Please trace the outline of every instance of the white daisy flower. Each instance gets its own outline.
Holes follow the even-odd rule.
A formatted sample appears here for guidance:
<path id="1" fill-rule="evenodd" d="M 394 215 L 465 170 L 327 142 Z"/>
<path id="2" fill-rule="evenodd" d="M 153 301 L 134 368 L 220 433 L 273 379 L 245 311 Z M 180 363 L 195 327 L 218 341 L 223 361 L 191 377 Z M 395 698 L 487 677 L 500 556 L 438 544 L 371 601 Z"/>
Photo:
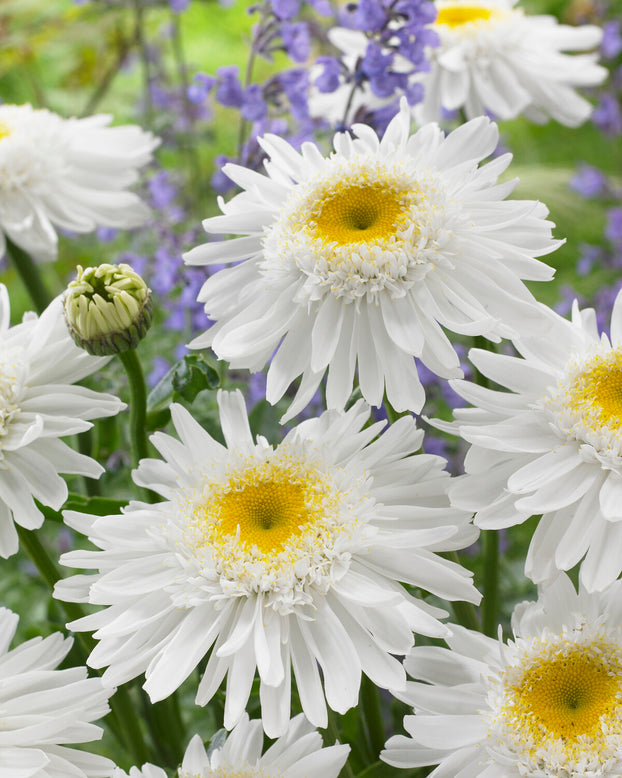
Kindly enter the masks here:
<path id="1" fill-rule="evenodd" d="M 60 298 L 55 299 L 38 319 L 35 314 L 26 314 L 22 323 L 11 327 L 8 293 L 5 286 L 0 283 L 0 556 L 7 558 L 18 550 L 18 537 L 14 522 L 28 529 L 39 528 L 44 520 L 35 500 L 58 511 L 67 498 L 67 485 L 59 473 L 78 474 L 97 478 L 105 471 L 96 461 L 75 451 L 58 438 L 88 430 L 93 425 L 86 420 L 114 415 L 126 406 L 118 398 L 73 384 L 94 372 L 105 363 L 106 359 L 90 356 L 74 344 L 65 325 Z"/>
<path id="2" fill-rule="evenodd" d="M 268 368 L 267 399 L 274 404 L 299 374 L 303 379 L 286 419 L 305 408 L 328 369 L 327 402 L 330 408 L 343 408 L 351 393 L 356 362 L 361 393 L 371 405 L 381 404 L 384 388 L 394 409 L 420 411 L 425 399 L 413 357 L 419 357 L 432 371 L 445 378 L 461 376 L 458 356 L 442 329 L 497 339 L 542 327 L 540 310 L 520 279 L 550 280 L 553 270 L 533 258 L 553 251 L 560 243 L 551 239 L 551 223 L 544 220 L 548 210 L 538 202 L 504 200 L 517 182 L 496 185 L 498 175 L 510 164 L 509 154 L 478 168 L 478 163 L 496 149 L 499 130 L 483 116 L 445 136 L 436 125 L 428 125 L 409 138 L 409 110 L 405 100 L 381 141 L 367 125 L 354 125 L 355 139 L 346 133 L 335 135 L 335 153 L 324 159 L 315 145 L 305 143 L 300 154 L 279 137 L 270 134 L 259 141 L 268 154 L 267 177 L 235 165 L 224 166 L 228 176 L 246 190 L 220 206 L 225 215 L 203 221 L 207 232 L 239 233 L 246 237 L 199 246 L 184 256 L 189 264 L 247 261 L 209 277 L 199 295 L 210 318 L 218 322 L 191 343 L 194 348 L 210 347 L 235 368 L 259 369 L 277 352 Z"/>
<path id="3" fill-rule="evenodd" d="M 622 581 L 616 581 L 601 593 L 589 594 L 582 588 L 578 595 L 567 576 L 563 574 L 541 592 L 537 602 L 518 604 L 512 618 L 514 640 L 504 643 L 452 624 L 452 635 L 446 640 L 451 650 L 439 647 L 415 647 L 404 662 L 409 675 L 426 683 L 413 682 L 398 696 L 413 706 L 415 715 L 405 717 L 404 724 L 409 736 L 390 737 L 380 759 L 401 768 L 439 764 L 429 778 L 619 778 L 622 773 Z"/>
<path id="4" fill-rule="evenodd" d="M 178 771 L 178 778 L 264 778 L 337 778 L 347 758 L 350 749 L 348 745 L 335 745 L 323 748 L 321 737 L 301 714 L 292 719 L 285 734 L 274 743 L 262 755 L 263 731 L 260 720 L 251 721 L 245 713 L 223 744 L 206 752 L 200 737 L 196 734 L 189 743 L 181 766 Z M 117 767 L 111 778 L 168 778 L 164 769 L 148 764 L 139 769 L 133 766 L 128 774 Z"/>
<path id="5" fill-rule="evenodd" d="M 455 410 L 456 422 L 449 426 L 472 444 L 465 461 L 466 475 L 457 480 L 450 496 L 453 504 L 476 511 L 475 523 L 482 528 L 497 529 L 520 523 L 533 515 L 542 514 L 527 556 L 526 574 L 538 583 L 555 574 L 556 569 L 568 570 L 586 556 L 581 566 L 581 579 L 588 590 L 601 589 L 617 577 L 622 569 L 622 347 L 622 294 L 618 295 L 612 312 L 611 340 L 604 334 L 599 336 L 593 309 L 580 312 L 575 301 L 571 323 L 549 311 L 553 324 L 547 335 L 520 339 L 514 343 L 523 358 L 471 350 L 470 359 L 483 375 L 503 388 L 501 392 L 462 381 L 450 382 L 456 392 L 477 407 Z"/>
<path id="6" fill-rule="evenodd" d="M 38 637 L 9 650 L 20 617 L 5 608 L 0 608 L 0 778 L 106 778 L 112 774 L 115 765 L 109 759 L 69 747 L 70 744 L 100 740 L 103 730 L 91 722 L 109 713 L 108 699 L 115 689 L 105 689 L 100 678 L 88 678 L 84 667 L 55 670 L 71 649 L 73 640 L 56 633 L 43 639 Z"/>
<path id="7" fill-rule="evenodd" d="M 5 252 L 5 234 L 16 244 L 39 260 L 55 260 L 57 253 L 57 227 L 80 233 L 92 231 L 98 226 L 125 228 L 138 226 L 144 222 L 150 212 L 138 196 L 125 190 L 138 179 L 137 169 L 149 162 L 159 140 L 136 126 L 107 127 L 113 117 L 106 115 L 65 119 L 45 109 L 34 109 L 29 105 L 7 105 L 0 105 L 0 257 Z"/>
<path id="8" fill-rule="evenodd" d="M 71 551 L 60 559 L 67 566 L 99 569 L 96 575 L 79 575 L 56 584 L 58 598 L 108 606 L 105 610 L 72 623 L 71 629 L 92 630 L 99 642 L 88 660 L 91 667 L 108 667 L 103 677 L 114 686 L 146 672 L 145 688 L 153 702 L 167 698 L 209 653 L 195 703 L 205 706 L 227 676 L 224 721 L 228 730 L 241 720 L 257 669 L 264 727 L 270 737 L 282 736 L 289 723 L 292 667 L 304 713 L 315 727 L 327 725 L 326 703 L 341 714 L 357 703 L 362 671 L 381 688 L 399 687 L 405 680 L 401 663 L 391 655 L 403 655 L 413 643 L 413 631 L 431 635 L 445 634 L 446 628 L 436 620 L 447 613 L 409 594 L 400 581 L 446 598 L 480 602 L 469 572 L 433 553 L 469 545 L 477 534 L 464 512 L 449 509 L 445 492 L 450 479 L 439 456 L 410 455 L 420 447 L 423 435 L 411 417 L 401 419 L 379 438 L 382 422 L 365 427 L 370 411 L 361 401 L 346 413 L 329 411 L 292 429 L 276 448 L 260 437 L 253 442 L 241 393 L 219 393 L 220 416 L 226 447 L 215 441 L 181 406 L 172 405 L 172 418 L 182 442 L 160 432 L 150 438 L 165 460 L 143 459 L 134 474 L 135 483 L 160 493 L 166 500 L 154 505 L 131 503 L 123 515 L 97 517 L 66 511 L 65 522 L 90 538 L 102 551 Z"/>
<path id="9" fill-rule="evenodd" d="M 607 70 L 597 64 L 597 53 L 586 53 L 598 48 L 602 37 L 602 29 L 589 25 L 574 27 L 560 24 L 551 16 L 525 14 L 517 5 L 517 0 L 436 0 L 438 15 L 433 27 L 439 36 L 440 46 L 429 49 L 430 72 L 416 76 L 425 88 L 424 101 L 414 109 L 417 119 L 423 122 L 439 120 L 443 109 L 464 111 L 469 118 L 490 112 L 498 119 L 510 119 L 522 114 L 531 120 L 541 123 L 550 117 L 567 126 L 578 126 L 590 116 L 593 106 L 575 91 L 576 87 L 594 87 L 606 78 Z"/>

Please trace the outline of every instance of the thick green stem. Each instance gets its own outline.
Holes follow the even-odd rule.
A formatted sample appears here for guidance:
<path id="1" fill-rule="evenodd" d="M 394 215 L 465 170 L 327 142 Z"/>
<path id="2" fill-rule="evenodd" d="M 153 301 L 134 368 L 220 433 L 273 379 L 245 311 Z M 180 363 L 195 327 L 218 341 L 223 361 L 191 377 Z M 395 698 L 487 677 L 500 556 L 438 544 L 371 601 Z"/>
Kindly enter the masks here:
<path id="1" fill-rule="evenodd" d="M 484 530 L 481 534 L 484 551 L 484 573 L 482 611 L 482 632 L 491 637 L 495 637 L 497 633 L 498 622 L 499 550 L 499 536 L 497 530 Z"/>
<path id="2" fill-rule="evenodd" d="M 37 312 L 41 314 L 52 300 L 52 297 L 43 282 L 39 270 L 37 266 L 29 254 L 12 242 L 9 238 L 5 236 L 7 251 L 21 279 L 29 294 Z"/>
<path id="3" fill-rule="evenodd" d="M 109 701 L 112 715 L 110 723 L 111 730 L 139 766 L 149 760 L 149 753 L 145 745 L 135 712 L 135 706 L 126 687 L 119 687 Z M 39 540 L 35 532 L 16 525 L 21 545 L 37 568 L 41 576 L 52 590 L 61 577 L 56 566 Z M 72 622 L 87 615 L 78 603 L 58 601 L 67 618 Z M 84 665 L 95 644 L 91 637 L 83 633 L 76 633 L 78 651 L 83 655 Z M 101 676 L 98 670 L 93 671 Z"/>
<path id="4" fill-rule="evenodd" d="M 385 728 L 381 708 L 379 691 L 377 686 L 367 677 L 363 675 L 361 687 L 361 699 L 363 712 L 366 723 L 368 735 L 373 755 L 377 757 L 380 752 L 384 747 L 386 738 L 385 735 Z"/>
<path id="5" fill-rule="evenodd" d="M 131 349 L 118 354 L 123 364 L 127 374 L 130 391 L 130 422 L 129 426 L 132 450 L 133 465 L 136 466 L 140 459 L 148 457 L 148 444 L 146 422 L 146 387 L 141 364 L 135 349 Z"/>

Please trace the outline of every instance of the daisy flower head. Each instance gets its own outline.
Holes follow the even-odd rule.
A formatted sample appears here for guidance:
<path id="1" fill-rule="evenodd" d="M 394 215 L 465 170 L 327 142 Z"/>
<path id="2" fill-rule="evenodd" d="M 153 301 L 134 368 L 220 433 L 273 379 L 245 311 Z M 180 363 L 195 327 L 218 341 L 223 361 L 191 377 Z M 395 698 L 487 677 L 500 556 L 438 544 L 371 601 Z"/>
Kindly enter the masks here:
<path id="1" fill-rule="evenodd" d="M 143 224 L 150 211 L 136 194 L 125 190 L 138 179 L 137 169 L 149 162 L 160 140 L 136 126 L 109 127 L 112 117 L 105 115 L 66 119 L 46 109 L 34 109 L 29 105 L 6 105 L 0 105 L 0 256 L 5 252 L 5 235 L 38 260 L 49 261 L 57 259 L 57 227 L 79 233 L 90 232 L 98 226 L 129 228 Z"/>
<path id="2" fill-rule="evenodd" d="M 90 356 L 73 343 L 65 324 L 60 297 L 56 298 L 40 316 L 25 314 L 23 322 L 11 327 L 9 300 L 6 286 L 0 285 L 0 556 L 7 557 L 18 551 L 18 537 L 14 522 L 27 529 L 40 528 L 44 517 L 34 500 L 58 510 L 68 497 L 67 485 L 59 473 L 76 474 L 97 478 L 105 471 L 96 461 L 75 451 L 58 438 L 88 430 L 93 425 L 87 420 L 116 414 L 126 406 L 117 397 L 74 385 L 103 365 L 108 360 Z"/>
<path id="3" fill-rule="evenodd" d="M 599 334 L 593 309 L 580 310 L 575 300 L 571 322 L 549 311 L 553 323 L 548 334 L 514 341 L 521 357 L 497 354 L 473 349 L 469 359 L 483 375 L 500 386 L 503 390 L 488 389 L 460 380 L 451 382 L 453 390 L 476 407 L 457 409 L 451 427 L 472 445 L 465 459 L 466 474 L 455 483 L 451 493 L 452 504 L 475 511 L 475 523 L 482 528 L 498 529 L 523 522 L 532 515 L 542 515 L 532 539 L 526 562 L 526 574 L 538 583 L 555 574 L 557 569 L 568 570 L 582 560 L 581 579 L 588 590 L 601 589 L 617 577 L 622 569 L 622 339 L 622 294 L 617 295 L 612 314 L 611 337 Z"/>
<path id="4" fill-rule="evenodd" d="M 146 672 L 145 689 L 153 701 L 167 698 L 209 653 L 195 699 L 199 706 L 208 703 L 227 675 L 224 727 L 233 728 L 244 712 L 256 671 L 259 676 L 263 725 L 270 738 L 284 734 L 289 722 L 292 669 L 304 713 L 313 726 L 327 726 L 326 703 L 341 714 L 357 703 L 362 671 L 381 688 L 397 688 L 406 681 L 401 664 L 393 655 L 403 655 L 414 642 L 413 631 L 437 636 L 447 630 L 437 619 L 447 613 L 410 594 L 401 583 L 420 587 L 443 598 L 480 601 L 467 570 L 436 555 L 436 551 L 463 548 L 477 536 L 467 513 L 450 509 L 446 495 L 449 479 L 440 457 L 414 453 L 423 438 L 411 417 L 402 419 L 378 438 L 383 421 L 364 428 L 370 411 L 361 400 L 347 412 L 329 411 L 292 429 L 275 448 L 262 437 L 252 438 L 241 393 L 218 394 L 224 446 L 216 441 L 181 406 L 172 405 L 172 418 L 181 441 L 161 432 L 150 438 L 164 460 L 143 459 L 133 477 L 136 483 L 160 493 L 165 499 L 153 505 L 132 502 L 122 516 L 95 517 L 67 511 L 64 521 L 90 538 L 101 551 L 72 551 L 60 558 L 64 565 L 98 569 L 96 575 L 78 575 L 56 584 L 57 598 L 106 605 L 107 609 L 72 623 L 72 629 L 93 630 L 98 642 L 88 661 L 93 668 L 108 666 L 103 679 L 116 685 Z"/>
<path id="5" fill-rule="evenodd" d="M 590 87 L 602 83 L 608 71 L 597 63 L 597 49 L 602 38 L 602 29 L 591 25 L 575 27 L 561 24 L 552 16 L 530 15 L 517 6 L 517 0 L 436 0 L 437 18 L 433 26 L 440 40 L 440 45 L 429 50 L 430 71 L 416 76 L 425 87 L 424 100 L 414 109 L 417 119 L 423 122 L 439 120 L 443 110 L 462 110 L 469 119 L 489 112 L 500 120 L 516 118 L 521 113 L 534 122 L 542 123 L 552 118 L 564 125 L 574 127 L 584 122 L 592 112 L 592 105 L 575 91 L 577 87 Z"/>
<path id="6" fill-rule="evenodd" d="M 619 778 L 622 771 L 622 581 L 616 581 L 601 592 L 591 594 L 581 587 L 578 594 L 564 573 L 540 590 L 538 601 L 518 604 L 511 619 L 514 639 L 505 643 L 453 624 L 447 647 L 414 647 L 405 660 L 406 671 L 415 679 L 399 697 L 413 706 L 414 714 L 403 719 L 408 736 L 397 735 L 389 739 L 380 759 L 401 768 L 437 764 L 429 778 L 485 778 Z"/>
<path id="7" fill-rule="evenodd" d="M 109 759 L 71 748 L 69 744 L 90 742 L 101 738 L 103 730 L 91 722 L 109 713 L 108 699 L 115 689 L 105 689 L 100 678 L 88 678 L 84 667 L 56 669 L 70 651 L 73 640 L 56 633 L 44 638 L 34 638 L 9 650 L 20 617 L 5 608 L 0 608 L 0 705 L 1 715 L 0 738 L 0 778 L 108 778 L 115 767 Z"/>
<path id="8" fill-rule="evenodd" d="M 200 737 L 196 734 L 189 744 L 178 772 L 178 778 L 264 778 L 337 778 L 350 750 L 349 746 L 339 744 L 323 748 L 321 735 L 300 714 L 291 720 L 285 733 L 262 754 L 263 740 L 263 730 L 260 720 L 249 720 L 248 715 L 244 713 L 241 719 L 228 736 L 223 744 L 206 752 Z M 129 775 L 117 767 L 111 778 L 167 778 L 167 774 L 161 768 L 145 764 L 142 769 L 132 768 Z"/>
<path id="9" fill-rule="evenodd" d="M 413 357 L 418 357 L 433 372 L 445 378 L 461 376 L 458 356 L 442 328 L 499 339 L 542 326 L 542 315 L 521 279 L 550 280 L 553 270 L 534 258 L 557 249 L 542 203 L 504 200 L 517 182 L 496 185 L 498 175 L 510 164 L 510 154 L 478 166 L 497 147 L 498 129 L 484 116 L 446 135 L 433 123 L 410 136 L 409 105 L 404 101 L 381 141 L 367 125 L 354 125 L 353 134 L 336 134 L 335 152 L 325 159 L 314 144 L 306 143 L 299 154 L 281 138 L 269 134 L 259 141 L 269 157 L 265 176 L 232 164 L 223 169 L 244 190 L 227 203 L 219 201 L 225 215 L 204 220 L 205 231 L 244 234 L 230 241 L 205 243 L 184 256 L 188 264 L 239 262 L 235 267 L 221 270 L 207 280 L 198 296 L 214 325 L 190 344 L 195 348 L 210 347 L 233 367 L 259 370 L 275 352 L 267 376 L 267 399 L 274 404 L 298 376 L 303 376 L 295 399 L 284 419 L 290 418 L 307 405 L 327 370 L 327 407 L 343 408 L 351 393 L 356 363 L 361 394 L 371 405 L 380 405 L 384 390 L 394 409 L 420 411 L 425 399 Z"/>

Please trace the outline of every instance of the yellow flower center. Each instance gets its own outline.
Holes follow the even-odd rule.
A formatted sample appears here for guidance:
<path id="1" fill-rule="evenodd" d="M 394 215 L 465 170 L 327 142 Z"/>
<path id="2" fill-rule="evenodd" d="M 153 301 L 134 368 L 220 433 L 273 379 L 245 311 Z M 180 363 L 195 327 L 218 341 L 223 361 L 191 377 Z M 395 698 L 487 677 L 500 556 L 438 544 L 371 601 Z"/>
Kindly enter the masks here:
<path id="1" fill-rule="evenodd" d="M 320 201 L 319 212 L 314 221 L 314 225 L 317 236 L 340 245 L 354 243 L 367 242 L 388 237 L 394 234 L 407 205 L 401 193 L 381 184 L 363 186 L 346 186 L 328 194 Z"/>
<path id="2" fill-rule="evenodd" d="M 11 134 L 11 128 L 4 122 L 0 121 L 0 141 Z"/>
<path id="3" fill-rule="evenodd" d="M 576 778 L 583 774 L 581 766 L 587 762 L 604 764 L 618 748 L 622 734 L 622 656 L 617 635 L 610 637 L 601 633 L 590 637 L 574 632 L 560 635 L 553 638 L 535 640 L 518 665 L 512 665 L 502 673 L 503 702 L 494 720 L 497 731 L 510 741 L 521 762 L 538 765 L 543 774 Z"/>
<path id="4" fill-rule="evenodd" d="M 622 350 L 614 350 L 603 356 L 599 355 L 590 361 L 584 370 L 575 379 L 570 391 L 570 400 L 569 404 L 571 411 L 579 414 L 589 427 L 595 427 L 599 429 L 606 427 L 619 427 L 622 423 Z"/>
<path id="5" fill-rule="evenodd" d="M 311 518 L 303 486 L 299 483 L 285 480 L 245 485 L 242 489 L 223 494 L 221 500 L 212 507 L 220 516 L 220 533 L 224 535 L 235 536 L 239 529 L 241 541 L 249 546 L 256 546 L 262 554 L 267 554 L 280 550 L 292 536 L 300 533 Z"/>
<path id="6" fill-rule="evenodd" d="M 493 11 L 488 8 L 475 5 L 450 5 L 441 7 L 438 11 L 436 22 L 437 25 L 445 25 L 452 28 L 476 21 L 487 21 L 491 18 Z"/>
<path id="7" fill-rule="evenodd" d="M 233 461 L 224 476 L 203 488 L 199 504 L 194 507 L 183 536 L 200 561 L 209 559 L 219 573 L 247 593 L 260 590 L 265 591 L 302 585 L 308 573 L 316 582 L 329 572 L 333 559 L 340 553 L 334 549 L 337 538 L 353 529 L 357 522 L 356 501 L 349 490 L 340 491 L 333 477 L 341 472 L 333 468 L 328 472 L 320 459 L 307 456 L 283 443 L 278 448 L 261 457 L 254 455 Z"/>
<path id="8" fill-rule="evenodd" d="M 611 673 L 610 663 L 599 657 L 584 653 L 578 648 L 564 656 L 531 668 L 525 674 L 516 692 L 516 711 L 526 727 L 543 728 L 549 735 L 567 740 L 586 735 L 593 736 L 599 727 L 602 716 L 610 716 L 614 710 L 619 708 L 618 694 L 621 680 Z"/>
<path id="9" fill-rule="evenodd" d="M 273 768 L 265 769 L 261 767 L 255 767 L 246 762 L 238 765 L 222 765 L 215 767 L 205 768 L 199 773 L 192 773 L 179 771 L 179 778 L 204 778 L 204 776 L 209 776 L 209 778 L 281 778 L 282 774 L 278 769 Z"/>

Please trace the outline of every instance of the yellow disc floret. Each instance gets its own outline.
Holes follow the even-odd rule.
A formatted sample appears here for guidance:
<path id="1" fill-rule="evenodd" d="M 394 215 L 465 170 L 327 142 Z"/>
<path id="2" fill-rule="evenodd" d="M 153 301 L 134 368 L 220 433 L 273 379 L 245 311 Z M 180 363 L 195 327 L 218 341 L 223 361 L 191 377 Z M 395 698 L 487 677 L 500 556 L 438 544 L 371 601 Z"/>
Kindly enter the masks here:
<path id="1" fill-rule="evenodd" d="M 449 5 L 439 8 L 436 23 L 438 25 L 445 25 L 454 28 L 472 22 L 488 21 L 491 17 L 493 13 L 492 9 L 483 6 L 475 5 Z"/>
<path id="2" fill-rule="evenodd" d="M 204 488 L 201 501 L 194 509 L 184 535 L 198 559 L 209 558 L 219 575 L 246 593 L 301 589 L 310 582 L 325 588 L 329 587 L 333 562 L 339 557 L 338 539 L 345 533 L 351 533 L 357 524 L 357 490 L 341 490 L 335 481 L 338 470 L 328 470 L 320 458 L 314 459 L 283 443 L 275 450 L 269 450 L 231 462 L 224 477 Z"/>
<path id="3" fill-rule="evenodd" d="M 222 535 L 236 536 L 239 529 L 241 541 L 249 546 L 256 546 L 261 553 L 268 554 L 280 551 L 292 536 L 304 531 L 304 527 L 312 519 L 312 508 L 307 499 L 304 486 L 300 482 L 288 480 L 286 474 L 276 474 L 276 480 L 272 480 L 240 486 L 235 484 L 233 489 L 222 495 L 221 499 L 211 506 L 211 510 L 220 515 L 219 530 Z"/>
<path id="4" fill-rule="evenodd" d="M 622 422 L 622 349 L 615 349 L 602 356 L 598 355 L 587 363 L 576 378 L 570 392 L 570 409 L 584 417 L 589 417 L 591 423 L 599 427 L 621 426 Z"/>
<path id="5" fill-rule="evenodd" d="M 0 140 L 1 140 L 7 137 L 11 134 L 11 129 L 7 123 L 0 121 Z"/>
<path id="6" fill-rule="evenodd" d="M 367 186 L 343 186 L 328 194 L 323 198 L 318 196 L 319 212 L 314 221 L 314 229 L 317 236 L 327 241 L 333 241 L 340 245 L 370 241 L 390 237 L 395 234 L 396 228 L 402 224 L 405 210 L 408 206 L 408 197 L 383 184 L 372 184 Z"/>
<path id="7" fill-rule="evenodd" d="M 520 756 L 522 762 L 546 771 L 545 775 L 581 776 L 586 762 L 604 763 L 616 752 L 622 733 L 622 651 L 617 640 L 602 634 L 591 637 L 565 633 L 549 639 L 536 640 L 516 665 L 509 667 L 502 676 L 503 698 L 495 723 Z"/>

